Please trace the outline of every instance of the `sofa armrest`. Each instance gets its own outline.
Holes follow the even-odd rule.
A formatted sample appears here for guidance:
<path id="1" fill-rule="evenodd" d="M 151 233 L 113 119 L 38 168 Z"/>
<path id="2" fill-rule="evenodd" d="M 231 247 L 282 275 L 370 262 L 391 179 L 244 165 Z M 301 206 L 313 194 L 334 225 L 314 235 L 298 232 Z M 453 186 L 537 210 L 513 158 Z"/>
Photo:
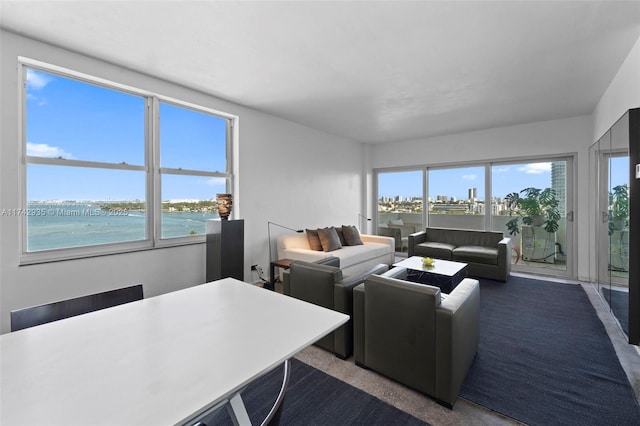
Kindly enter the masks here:
<path id="1" fill-rule="evenodd" d="M 340 267 L 340 258 L 333 256 L 329 256 L 331 257 L 326 257 L 313 262 L 317 264 L 322 265 L 330 266 L 338 268 Z M 290 271 L 287 269 L 282 272 L 282 276 L 283 292 L 284 295 L 290 295 Z"/>
<path id="2" fill-rule="evenodd" d="M 334 309 L 340 312 L 349 314 L 352 310 L 352 296 L 353 288 L 362 283 L 371 275 L 375 274 L 378 275 L 387 272 L 389 268 L 387 264 L 379 264 L 366 271 L 352 276 L 345 276 L 342 280 L 335 283 L 334 290 Z"/>
<path id="3" fill-rule="evenodd" d="M 409 271 L 405 268 L 401 267 L 393 267 L 388 271 L 382 274 L 381 275 L 381 276 L 390 278 L 394 278 L 403 280 L 407 280 L 408 272 Z"/>
<path id="4" fill-rule="evenodd" d="M 401 230 L 396 228 L 384 227 L 378 227 L 378 235 L 381 236 L 391 237 L 394 238 L 395 244 L 395 251 L 400 251 L 402 246 L 401 240 L 402 240 Z"/>
<path id="5" fill-rule="evenodd" d="M 364 317 L 364 292 L 365 294 L 364 284 L 360 284 L 353 289 L 353 314 L 352 318 L 353 322 L 354 342 L 354 360 L 356 364 L 362 367 L 365 367 L 365 361 L 364 357 L 365 351 L 365 340 Z"/>
<path id="6" fill-rule="evenodd" d="M 408 235 L 408 255 L 409 257 L 414 256 L 414 247 L 417 245 L 426 241 L 426 231 L 422 231 Z"/>
<path id="7" fill-rule="evenodd" d="M 329 309 L 334 309 L 334 285 L 343 279 L 342 271 L 338 268 L 330 266 L 296 260 L 292 262 L 288 271 L 289 274 L 288 295 Z"/>
<path id="8" fill-rule="evenodd" d="M 436 310 L 436 320 L 437 324 L 436 337 L 436 368 L 439 373 L 436 385 L 436 398 L 448 405 L 452 406 L 456 400 L 460 388 L 478 350 L 479 338 L 479 326 L 480 292 L 479 282 L 475 279 L 465 278 L 447 297 L 442 299 L 440 306 Z"/>
<path id="9" fill-rule="evenodd" d="M 335 330 L 334 338 L 335 352 L 339 354 L 350 355 L 353 347 L 353 292 L 355 287 L 363 283 L 370 275 L 385 273 L 388 269 L 388 265 L 383 264 L 379 264 L 365 272 L 352 276 L 348 276 L 334 285 L 334 310 L 352 316 L 345 326 Z"/>
<path id="10" fill-rule="evenodd" d="M 511 268 L 511 255 L 512 245 L 511 238 L 505 236 L 498 244 L 498 267 L 501 272 L 500 277 L 503 281 L 507 280 L 510 274 Z"/>
<path id="11" fill-rule="evenodd" d="M 360 235 L 362 241 L 364 244 L 369 243 L 373 243 L 386 244 L 390 246 L 393 251 L 395 243 L 394 238 L 385 236 L 365 234 Z"/>

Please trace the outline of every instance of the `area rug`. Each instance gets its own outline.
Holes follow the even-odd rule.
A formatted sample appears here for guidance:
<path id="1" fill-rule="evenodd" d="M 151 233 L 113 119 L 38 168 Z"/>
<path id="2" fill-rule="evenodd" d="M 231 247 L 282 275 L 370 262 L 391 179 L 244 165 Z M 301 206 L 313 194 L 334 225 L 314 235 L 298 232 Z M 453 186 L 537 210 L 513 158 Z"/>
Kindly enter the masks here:
<path id="1" fill-rule="evenodd" d="M 603 287 L 602 290 L 603 295 L 608 303 L 626 335 L 629 336 L 629 293 Z"/>
<path id="2" fill-rule="evenodd" d="M 324 425 L 375 425 L 422 426 L 428 424 L 367 393 L 297 360 L 292 358 L 290 381 L 282 408 L 281 425 Z M 252 424 L 260 424 L 270 409 L 280 388 L 283 372 L 279 368 L 250 384 L 242 394 Z M 209 426 L 233 424 L 225 408 L 202 422 Z"/>
<path id="3" fill-rule="evenodd" d="M 581 285 L 555 283 L 512 276 L 507 283 L 481 279 L 480 343 L 478 353 L 468 373 L 459 395 L 463 398 L 530 425 L 599 425 L 603 424 L 640 425 L 640 410 L 632 388 L 617 358 L 612 343 Z"/>

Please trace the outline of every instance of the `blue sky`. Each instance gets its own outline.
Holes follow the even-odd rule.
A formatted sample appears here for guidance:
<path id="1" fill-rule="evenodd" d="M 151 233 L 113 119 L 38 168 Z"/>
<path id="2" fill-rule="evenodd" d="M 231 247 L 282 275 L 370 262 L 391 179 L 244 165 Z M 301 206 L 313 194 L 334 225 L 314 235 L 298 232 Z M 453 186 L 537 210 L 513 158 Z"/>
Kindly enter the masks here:
<path id="1" fill-rule="evenodd" d="M 145 99 L 142 97 L 30 69 L 27 72 L 27 154 L 33 156 L 137 165 L 145 166 Z M 214 116 L 165 103 L 160 104 L 161 166 L 165 167 L 225 172 L 226 120 Z M 29 200 L 122 200 L 145 199 L 145 173 L 141 171 L 127 171 L 29 164 L 27 190 Z M 224 180 L 209 177 L 164 175 L 162 182 L 162 199 L 211 199 L 219 192 L 225 192 Z"/>

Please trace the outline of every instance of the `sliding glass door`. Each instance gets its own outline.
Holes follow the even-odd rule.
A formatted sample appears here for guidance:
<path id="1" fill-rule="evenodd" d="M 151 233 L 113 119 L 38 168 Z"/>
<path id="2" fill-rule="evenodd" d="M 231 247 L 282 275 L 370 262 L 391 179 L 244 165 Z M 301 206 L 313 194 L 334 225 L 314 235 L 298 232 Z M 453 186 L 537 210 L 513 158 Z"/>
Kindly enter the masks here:
<path id="1" fill-rule="evenodd" d="M 396 252 L 402 253 L 407 251 L 408 235 L 424 228 L 423 216 L 424 212 L 424 170 L 412 170 L 381 172 L 377 173 L 377 234 L 394 237 L 396 246 Z"/>
<path id="2" fill-rule="evenodd" d="M 512 260 L 517 270 L 532 271 L 550 270 L 563 275 L 573 269 L 568 267 L 572 259 L 572 245 L 573 217 L 571 192 L 569 182 L 571 176 L 572 158 L 552 158 L 543 161 L 493 164 L 491 168 L 492 193 L 491 198 L 491 230 L 503 232 L 512 239 Z"/>
<path id="3" fill-rule="evenodd" d="M 483 166 L 436 168 L 428 170 L 428 192 L 429 196 L 428 221 L 430 227 L 461 229 L 485 230 L 485 166 Z"/>
<path id="4" fill-rule="evenodd" d="M 513 239 L 512 259 L 514 271 L 533 272 L 565 276 L 574 275 L 573 260 L 573 209 L 572 180 L 573 157 L 555 157 L 527 161 L 485 163 L 443 167 L 429 167 L 407 170 L 380 170 L 375 173 L 376 192 L 377 234 L 395 237 L 396 241 L 396 252 L 406 253 L 409 234 L 423 229 L 427 226 L 439 228 L 498 231 Z M 532 211 L 526 209 L 537 208 Z"/>

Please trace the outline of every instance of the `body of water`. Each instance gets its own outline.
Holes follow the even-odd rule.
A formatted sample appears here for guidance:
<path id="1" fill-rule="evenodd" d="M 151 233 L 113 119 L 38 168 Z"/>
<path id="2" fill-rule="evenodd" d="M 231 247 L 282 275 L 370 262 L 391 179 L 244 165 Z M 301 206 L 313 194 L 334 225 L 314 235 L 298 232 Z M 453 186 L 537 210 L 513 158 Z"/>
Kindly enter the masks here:
<path id="1" fill-rule="evenodd" d="M 146 225 L 146 212 L 133 210 L 101 209 L 99 205 L 93 204 L 29 204 L 27 211 L 28 235 L 27 239 L 28 251 L 37 251 L 53 249 L 143 240 L 147 238 Z M 217 218 L 216 214 L 199 212 L 162 212 L 162 238 L 169 238 L 186 236 L 194 234 L 201 235 L 206 234 L 206 220 Z"/>

